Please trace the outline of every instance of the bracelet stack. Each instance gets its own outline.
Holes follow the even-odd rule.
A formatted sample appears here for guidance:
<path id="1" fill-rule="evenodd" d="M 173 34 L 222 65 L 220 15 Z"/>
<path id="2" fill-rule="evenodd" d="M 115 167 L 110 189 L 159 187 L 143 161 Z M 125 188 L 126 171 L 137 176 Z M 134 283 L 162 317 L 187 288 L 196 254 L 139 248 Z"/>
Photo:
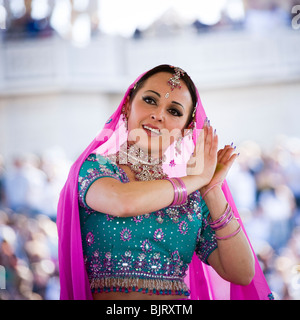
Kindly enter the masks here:
<path id="1" fill-rule="evenodd" d="M 210 226 L 213 231 L 217 231 L 222 229 L 225 227 L 234 219 L 236 220 L 231 207 L 227 202 L 227 205 L 224 214 L 216 220 L 214 221 L 213 222 L 209 213 L 208 218 L 208 222 Z M 220 237 L 216 236 L 216 239 L 219 240 L 226 240 L 231 238 L 238 234 L 241 230 L 242 230 L 240 224 L 236 231 L 226 236 L 222 237 Z"/>
<path id="2" fill-rule="evenodd" d="M 167 180 L 171 182 L 174 189 L 174 199 L 171 205 L 172 206 L 178 206 L 184 204 L 187 200 L 187 190 L 185 185 L 181 178 L 167 178 L 164 180 Z"/>

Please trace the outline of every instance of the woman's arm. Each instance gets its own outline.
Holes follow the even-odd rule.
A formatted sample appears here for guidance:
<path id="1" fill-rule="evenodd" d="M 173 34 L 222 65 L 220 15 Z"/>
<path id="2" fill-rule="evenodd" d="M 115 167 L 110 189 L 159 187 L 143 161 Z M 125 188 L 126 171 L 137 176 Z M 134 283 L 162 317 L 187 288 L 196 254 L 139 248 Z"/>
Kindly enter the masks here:
<path id="1" fill-rule="evenodd" d="M 156 211 L 168 206 L 173 202 L 174 196 L 174 190 L 172 184 L 166 180 L 140 181 L 134 181 L 126 183 L 123 183 L 113 178 L 101 178 L 94 182 L 89 189 L 86 195 L 86 203 L 94 210 L 115 216 L 124 217 L 128 217 L 140 215 Z M 186 186 L 188 195 L 208 183 L 206 179 L 199 175 L 198 175 L 181 177 Z"/>
<path id="2" fill-rule="evenodd" d="M 254 264 L 254 258 L 247 239 L 243 231 L 241 231 L 236 235 L 226 240 L 218 240 L 218 248 L 212 252 L 208 259 L 209 264 L 211 265 L 222 278 L 231 282 L 242 285 L 248 285 L 251 281 L 255 273 Z M 205 197 L 205 201 L 210 213 L 212 220 L 216 220 L 224 213 L 227 203 L 224 194 L 220 187 L 216 187 L 209 191 Z M 223 228 L 215 232 L 218 237 L 225 237 L 235 232 L 239 226 L 238 221 L 234 219 Z"/>
<path id="3" fill-rule="evenodd" d="M 243 230 L 236 235 L 225 240 L 218 240 L 218 248 L 212 252 L 208 259 L 209 264 L 225 279 L 231 282 L 243 285 L 246 285 L 250 283 L 255 273 L 253 254 Z M 235 148 L 231 145 L 228 145 L 219 150 L 217 156 L 217 164 L 215 172 L 212 179 L 209 184 L 200 190 L 201 194 L 204 195 L 206 191 L 210 189 L 206 194 L 204 200 L 205 201 L 213 221 L 214 221 L 221 217 L 225 211 L 227 204 L 226 199 L 221 188 L 221 184 L 226 177 L 228 172 L 238 155 L 234 153 Z M 239 225 L 238 221 L 233 219 L 223 228 L 215 232 L 218 237 L 225 237 L 234 233 L 238 229 Z"/>

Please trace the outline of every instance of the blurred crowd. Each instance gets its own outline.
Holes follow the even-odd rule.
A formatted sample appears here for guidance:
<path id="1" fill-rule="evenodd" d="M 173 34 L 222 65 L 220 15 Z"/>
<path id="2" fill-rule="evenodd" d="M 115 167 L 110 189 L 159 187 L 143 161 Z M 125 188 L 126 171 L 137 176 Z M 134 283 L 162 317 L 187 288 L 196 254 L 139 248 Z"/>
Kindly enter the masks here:
<path id="1" fill-rule="evenodd" d="M 66 178 L 70 164 L 59 150 L 39 156 L 33 154 L 15 158 L 12 164 L 5 163 L 2 157 L 0 163 L 0 265 L 5 267 L 5 290 L 0 289 L 0 299 L 59 299 L 59 279 L 57 253 L 56 209 L 59 192 Z M 254 249 L 258 257 L 271 289 L 276 299 L 291 300 L 300 299 L 300 139 L 296 138 L 280 137 L 268 151 L 252 141 L 243 142 L 238 147 L 241 155 L 229 174 L 228 181 L 236 203 Z"/>
<path id="2" fill-rule="evenodd" d="M 264 149 L 252 141 L 245 142 L 239 146 L 240 157 L 238 162 L 231 170 L 228 180 L 231 190 L 248 235 L 254 248 L 275 298 L 285 300 L 300 300 L 300 139 L 281 136 L 276 141 L 270 150 Z"/>
<path id="3" fill-rule="evenodd" d="M 200 33 L 213 31 L 240 30 L 246 30 L 263 32 L 267 30 L 272 32 L 274 28 L 283 27 L 290 27 L 293 16 L 291 9 L 298 4 L 298 0 L 226 0 L 225 4 L 220 12 L 220 17 L 213 22 L 209 23 L 200 18 L 192 20 L 185 17 L 184 13 L 171 6 L 157 18 L 148 26 L 142 29 L 138 27 L 132 35 L 135 39 L 152 36 L 171 36 L 180 34 L 193 32 Z M 12 1 L 4 0 L 0 1 L 0 5 L 5 12 L 6 22 L 5 39 L 38 38 L 50 37 L 57 33 L 61 35 L 71 33 L 68 29 L 72 25 L 83 16 L 89 19 L 87 25 L 90 29 L 91 35 L 95 36 L 102 32 L 101 23 L 99 12 L 100 0 L 77 1 L 69 0 L 64 1 L 52 0 L 37 1 L 31 0 Z M 68 24 L 62 23 L 61 13 L 64 9 L 64 19 Z M 59 23 L 53 23 L 60 10 Z M 216 4 L 215 9 L 217 13 L 219 9 Z"/>
<path id="4" fill-rule="evenodd" d="M 55 223 L 58 197 L 68 172 L 69 164 L 60 149 L 53 149 L 40 156 L 28 154 L 14 158 L 12 163 L 5 163 L 3 158 L 0 158 L 0 266 L 3 266 L 0 282 L 0 300 L 10 300 L 14 299 L 21 300 L 50 300 L 59 299 L 58 247 L 57 228 Z M 5 275 L 5 281 L 2 280 Z"/>

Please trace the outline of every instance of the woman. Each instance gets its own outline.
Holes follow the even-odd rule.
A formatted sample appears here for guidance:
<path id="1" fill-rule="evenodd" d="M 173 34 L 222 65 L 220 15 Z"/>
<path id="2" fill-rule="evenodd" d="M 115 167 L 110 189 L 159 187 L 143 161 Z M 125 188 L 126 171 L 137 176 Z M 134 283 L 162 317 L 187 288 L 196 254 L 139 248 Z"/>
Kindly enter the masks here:
<path id="1" fill-rule="evenodd" d="M 108 121 L 104 129 L 73 165 L 67 182 L 61 194 L 58 215 L 61 291 L 62 299 L 155 299 L 210 298 L 214 296 L 212 284 L 217 280 L 220 291 L 220 281 L 208 270 L 213 268 L 226 284 L 231 283 L 231 298 L 269 299 L 270 292 L 244 232 L 225 180 L 227 174 L 237 155 L 233 146 L 228 145 L 218 151 L 218 137 L 205 116 L 198 93 L 190 77 L 181 69 L 162 64 L 142 75 L 127 91 L 118 109 Z"/>

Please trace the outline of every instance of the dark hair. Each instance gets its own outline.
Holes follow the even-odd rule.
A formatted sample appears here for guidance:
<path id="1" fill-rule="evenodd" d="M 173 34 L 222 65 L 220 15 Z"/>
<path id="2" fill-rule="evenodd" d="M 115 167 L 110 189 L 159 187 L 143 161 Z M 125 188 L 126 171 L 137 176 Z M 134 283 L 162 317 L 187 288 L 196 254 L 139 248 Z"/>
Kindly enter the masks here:
<path id="1" fill-rule="evenodd" d="M 131 91 L 129 95 L 130 97 L 130 102 L 134 98 L 138 90 L 142 88 L 146 80 L 155 74 L 162 72 L 166 72 L 172 74 L 176 73 L 175 72 L 174 67 L 169 65 L 164 64 L 155 67 L 150 70 L 143 75 L 137 82 L 134 87 Z M 197 97 L 196 88 L 194 83 L 186 72 L 184 72 L 184 74 L 180 77 L 185 83 L 190 93 L 192 100 L 193 106 L 191 114 L 187 123 L 189 124 L 192 120 L 193 115 L 197 104 Z"/>

